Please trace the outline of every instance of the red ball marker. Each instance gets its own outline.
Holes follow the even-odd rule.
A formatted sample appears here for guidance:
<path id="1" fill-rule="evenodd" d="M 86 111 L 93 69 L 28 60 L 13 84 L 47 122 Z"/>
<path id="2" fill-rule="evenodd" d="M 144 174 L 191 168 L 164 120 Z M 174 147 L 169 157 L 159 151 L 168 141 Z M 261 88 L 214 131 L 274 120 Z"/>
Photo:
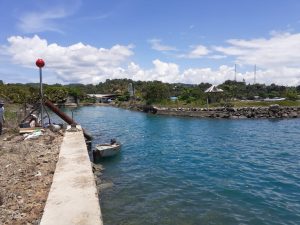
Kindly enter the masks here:
<path id="1" fill-rule="evenodd" d="M 43 59 L 37 59 L 36 64 L 36 66 L 40 68 L 44 67 L 45 63 Z"/>

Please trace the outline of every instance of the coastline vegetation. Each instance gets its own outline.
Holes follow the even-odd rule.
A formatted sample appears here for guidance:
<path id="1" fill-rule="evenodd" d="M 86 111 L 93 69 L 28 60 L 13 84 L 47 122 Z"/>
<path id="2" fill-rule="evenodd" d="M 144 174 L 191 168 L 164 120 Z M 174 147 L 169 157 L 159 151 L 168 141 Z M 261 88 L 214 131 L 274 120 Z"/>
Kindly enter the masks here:
<path id="1" fill-rule="evenodd" d="M 153 104 L 164 107 L 205 107 L 209 100 L 210 107 L 229 106 L 241 107 L 260 106 L 266 106 L 274 104 L 274 98 L 277 98 L 276 104 L 284 106 L 299 106 L 300 85 L 295 87 L 285 86 L 273 84 L 269 85 L 261 84 L 247 84 L 243 82 L 228 80 L 217 86 L 224 91 L 221 93 L 205 93 L 205 90 L 212 85 L 208 83 L 202 83 L 195 85 L 175 83 L 165 83 L 158 81 L 135 81 L 128 79 L 109 79 L 96 85 L 90 84 L 70 84 L 66 85 L 56 84 L 50 85 L 44 83 L 44 93 L 47 98 L 53 102 L 62 104 L 66 102 L 68 97 L 71 96 L 77 101 L 78 100 L 82 103 L 94 103 L 95 99 L 91 98 L 86 94 L 114 94 L 118 95 L 116 103 L 127 102 L 132 99 L 140 104 Z M 5 84 L 0 80 L 0 99 L 10 103 L 19 104 L 32 104 L 38 101 L 39 95 L 39 83 L 15 84 Z M 130 83 L 134 86 L 134 98 L 130 97 L 128 87 Z M 285 99 L 280 101 L 278 98 Z"/>

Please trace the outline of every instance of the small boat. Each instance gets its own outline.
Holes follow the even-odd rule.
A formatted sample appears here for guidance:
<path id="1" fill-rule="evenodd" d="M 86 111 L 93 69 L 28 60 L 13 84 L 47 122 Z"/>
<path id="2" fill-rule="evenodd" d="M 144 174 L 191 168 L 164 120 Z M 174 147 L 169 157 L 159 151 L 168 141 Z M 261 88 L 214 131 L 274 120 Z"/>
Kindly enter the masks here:
<path id="1" fill-rule="evenodd" d="M 121 144 L 114 141 L 113 141 L 109 144 L 102 144 L 96 145 L 96 149 L 94 150 L 93 151 L 93 156 L 94 160 L 96 160 L 100 158 L 109 157 L 113 156 L 119 153 L 121 146 Z"/>

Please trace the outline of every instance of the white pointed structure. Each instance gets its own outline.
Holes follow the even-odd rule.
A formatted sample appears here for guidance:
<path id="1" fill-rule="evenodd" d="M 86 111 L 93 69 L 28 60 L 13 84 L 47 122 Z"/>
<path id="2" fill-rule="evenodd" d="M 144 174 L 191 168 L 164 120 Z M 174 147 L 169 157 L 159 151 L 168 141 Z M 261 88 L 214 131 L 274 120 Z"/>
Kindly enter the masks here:
<path id="1" fill-rule="evenodd" d="M 211 87 L 206 90 L 205 89 L 205 93 L 212 93 L 219 92 L 223 92 L 223 90 L 219 88 L 218 89 L 216 85 L 212 85 Z"/>
<path id="2" fill-rule="evenodd" d="M 218 89 L 216 85 L 212 85 L 211 87 L 206 90 L 205 89 L 205 93 L 209 93 L 207 94 L 212 93 L 218 93 L 223 92 L 223 90 L 219 88 Z M 208 98 L 208 94 L 207 96 L 207 109 L 209 105 Z"/>

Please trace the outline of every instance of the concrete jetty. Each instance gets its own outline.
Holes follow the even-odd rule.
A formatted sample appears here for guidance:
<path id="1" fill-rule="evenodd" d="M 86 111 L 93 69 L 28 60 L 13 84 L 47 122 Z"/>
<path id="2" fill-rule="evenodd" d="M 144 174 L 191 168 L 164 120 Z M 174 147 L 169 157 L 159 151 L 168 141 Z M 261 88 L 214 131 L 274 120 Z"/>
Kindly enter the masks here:
<path id="1" fill-rule="evenodd" d="M 66 131 L 61 148 L 52 184 L 41 221 L 40 225 L 103 225 L 97 191 L 93 173 L 81 127 L 78 126 Z"/>

